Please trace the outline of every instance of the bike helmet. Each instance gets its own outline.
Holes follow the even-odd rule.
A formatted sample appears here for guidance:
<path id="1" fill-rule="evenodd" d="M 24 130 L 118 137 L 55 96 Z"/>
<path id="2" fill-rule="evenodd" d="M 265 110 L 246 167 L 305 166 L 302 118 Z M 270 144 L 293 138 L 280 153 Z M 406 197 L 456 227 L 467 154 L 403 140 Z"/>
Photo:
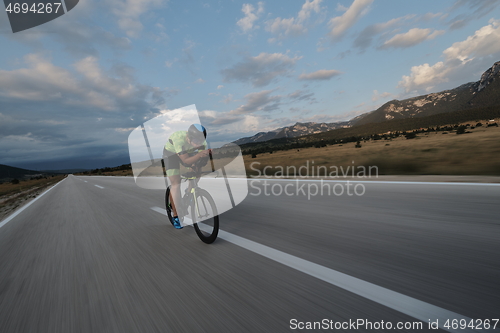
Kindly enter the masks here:
<path id="1" fill-rule="evenodd" d="M 199 124 L 193 124 L 189 127 L 188 132 L 188 136 L 190 140 L 195 142 L 198 143 L 203 143 L 207 135 L 207 131 L 206 131 L 205 127 Z"/>

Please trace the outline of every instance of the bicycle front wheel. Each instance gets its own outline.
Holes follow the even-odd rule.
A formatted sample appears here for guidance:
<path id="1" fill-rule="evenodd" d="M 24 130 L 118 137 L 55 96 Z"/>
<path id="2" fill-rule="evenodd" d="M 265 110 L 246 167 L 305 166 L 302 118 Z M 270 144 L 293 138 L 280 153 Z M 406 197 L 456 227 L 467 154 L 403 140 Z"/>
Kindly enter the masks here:
<path id="1" fill-rule="evenodd" d="M 209 244 L 214 242 L 217 237 L 219 229 L 219 219 L 215 203 L 210 194 L 205 190 L 197 188 L 195 201 L 191 206 L 191 214 L 195 230 L 200 239 L 205 243 Z"/>

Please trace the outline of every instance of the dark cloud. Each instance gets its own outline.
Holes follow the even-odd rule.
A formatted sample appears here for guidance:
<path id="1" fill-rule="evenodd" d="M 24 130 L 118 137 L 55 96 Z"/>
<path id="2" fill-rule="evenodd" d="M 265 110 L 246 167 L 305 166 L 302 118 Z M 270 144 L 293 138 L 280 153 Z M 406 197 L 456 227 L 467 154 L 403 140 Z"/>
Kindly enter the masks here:
<path id="1" fill-rule="evenodd" d="M 490 13 L 497 7 L 500 5 L 500 2 L 497 0 L 456 0 L 452 7 L 450 8 L 450 12 L 452 12 L 463 7 L 467 7 L 465 13 L 457 15 L 452 18 L 447 22 L 451 30 L 461 28 L 468 24 L 470 21 L 475 20 L 481 18 Z"/>
<path id="2" fill-rule="evenodd" d="M 26 57 L 26 67 L 10 71 L 0 70 L 0 164 L 17 165 L 39 161 L 59 161 L 84 156 L 92 157 L 97 163 L 101 160 L 123 159 L 127 154 L 127 138 L 132 129 L 145 121 L 154 117 L 165 107 L 165 101 L 172 92 L 141 84 L 136 81 L 133 68 L 122 64 L 116 64 L 109 70 L 102 69 L 97 58 L 88 57 L 74 64 L 74 70 L 69 70 L 56 66 L 41 56 L 32 54 Z M 79 167 L 76 161 L 72 167 Z"/>
<path id="3" fill-rule="evenodd" d="M 366 49 L 372 45 L 374 39 L 378 36 L 400 25 L 404 22 L 414 17 L 414 15 L 408 15 L 403 17 L 392 19 L 386 22 L 374 24 L 368 26 L 360 32 L 356 38 L 353 43 L 353 47 L 354 47 L 360 50 L 360 52 L 364 52 Z"/>
<path id="4" fill-rule="evenodd" d="M 309 101 L 314 103 L 317 102 L 315 96 L 314 98 L 314 93 L 309 93 L 306 91 L 300 90 L 296 90 L 295 92 L 288 94 L 289 99 L 290 98 L 292 102 L 295 101 Z"/>
<path id="5" fill-rule="evenodd" d="M 296 62 L 300 57 L 291 58 L 285 54 L 277 53 L 272 54 L 266 53 L 262 53 L 257 56 L 245 58 L 243 61 L 236 64 L 229 68 L 222 70 L 221 72 L 224 82 L 249 82 L 255 87 L 262 87 L 267 85 L 276 79 L 277 77 L 289 75 L 294 67 Z"/>
<path id="6" fill-rule="evenodd" d="M 249 94 L 245 96 L 247 103 L 231 111 L 230 114 L 234 115 L 237 114 L 247 114 L 259 111 L 270 111 L 277 110 L 280 105 L 281 96 L 269 96 L 275 90 L 266 90 L 261 92 L 253 93 Z"/>
<path id="7" fill-rule="evenodd" d="M 46 49 L 40 41 L 43 38 L 54 40 L 62 45 L 64 50 L 73 56 L 77 58 L 88 56 L 98 56 L 99 54 L 97 47 L 107 47 L 115 52 L 120 52 L 131 49 L 131 43 L 128 38 L 116 36 L 110 32 L 98 26 L 93 22 L 89 13 L 82 15 L 77 16 L 72 14 L 63 15 L 57 19 L 40 26 L 14 34 L 10 33 L 6 34 L 8 38 L 28 45 L 38 52 Z M 0 20 L 0 31 L 10 30 L 7 20 Z M 77 9 L 85 11 L 87 6 L 80 3 Z M 98 11 L 101 7 L 96 3 L 94 3 Z"/>

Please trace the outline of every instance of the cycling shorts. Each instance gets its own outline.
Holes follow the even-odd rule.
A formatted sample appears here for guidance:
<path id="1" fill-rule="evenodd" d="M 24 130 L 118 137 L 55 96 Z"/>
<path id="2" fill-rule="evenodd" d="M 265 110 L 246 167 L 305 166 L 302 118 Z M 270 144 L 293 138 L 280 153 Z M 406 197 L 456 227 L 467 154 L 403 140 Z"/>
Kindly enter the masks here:
<path id="1" fill-rule="evenodd" d="M 165 167 L 166 169 L 167 176 L 171 176 L 180 175 L 180 169 L 181 161 L 178 155 L 178 154 L 175 153 L 164 149 L 163 153 L 163 157 L 166 163 Z"/>

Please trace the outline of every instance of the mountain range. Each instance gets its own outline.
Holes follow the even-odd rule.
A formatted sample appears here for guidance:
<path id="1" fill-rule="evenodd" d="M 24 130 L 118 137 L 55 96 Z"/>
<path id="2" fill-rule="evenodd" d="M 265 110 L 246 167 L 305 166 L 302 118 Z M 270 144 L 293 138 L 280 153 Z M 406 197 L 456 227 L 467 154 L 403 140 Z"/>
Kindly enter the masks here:
<path id="1" fill-rule="evenodd" d="M 500 105 L 500 60 L 493 65 L 493 66 L 483 73 L 479 81 L 467 83 L 453 89 L 419 96 L 402 100 L 391 100 L 375 110 L 363 114 L 348 121 L 331 123 L 297 123 L 292 126 L 284 127 L 268 132 L 260 132 L 252 136 L 239 139 L 234 142 L 239 145 L 249 143 L 262 142 L 274 139 L 296 137 L 325 132 L 337 129 L 382 122 L 392 120 L 422 117 L 463 110 Z"/>
<path id="2" fill-rule="evenodd" d="M 275 130 L 267 132 L 260 132 L 254 135 L 255 136 L 241 138 L 235 141 L 234 144 L 241 145 L 249 143 L 262 142 L 274 139 L 298 137 L 306 135 L 319 133 L 328 131 L 340 128 L 345 128 L 351 126 L 350 122 L 346 122 L 324 123 L 307 122 L 303 123 L 297 122 L 296 124 L 291 126 L 279 128 Z"/>

